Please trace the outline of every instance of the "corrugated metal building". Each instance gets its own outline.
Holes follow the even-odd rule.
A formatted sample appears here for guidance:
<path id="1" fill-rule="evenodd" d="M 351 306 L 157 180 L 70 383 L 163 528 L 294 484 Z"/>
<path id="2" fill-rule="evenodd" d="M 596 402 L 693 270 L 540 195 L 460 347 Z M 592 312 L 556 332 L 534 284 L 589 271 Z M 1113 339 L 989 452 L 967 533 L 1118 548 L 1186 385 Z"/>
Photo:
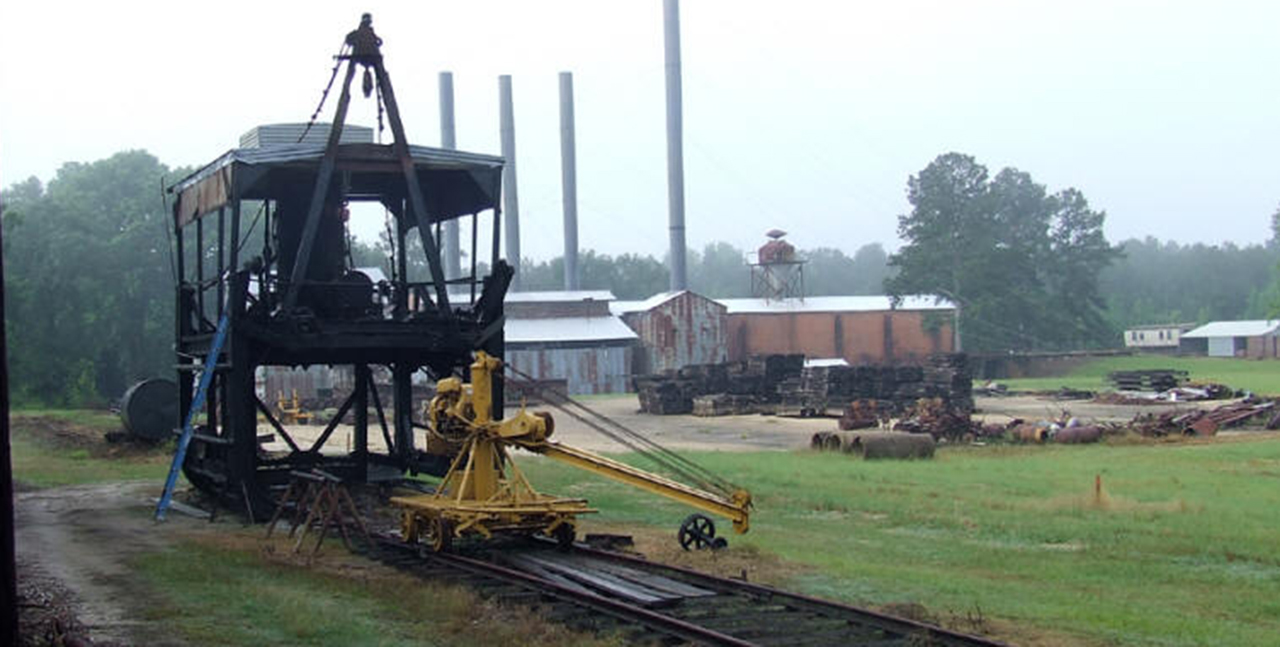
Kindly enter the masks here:
<path id="1" fill-rule="evenodd" d="M 255 370 L 255 390 L 262 401 L 270 406 L 275 404 L 280 399 L 291 399 L 295 392 L 300 400 L 310 402 L 329 399 L 333 395 L 335 388 L 334 372 L 329 366 L 314 365 L 307 367 L 261 366 Z"/>
<path id="2" fill-rule="evenodd" d="M 690 291 L 661 293 L 643 301 L 616 301 L 610 304 L 610 310 L 624 321 L 638 336 L 640 345 L 636 353 L 634 370 L 639 374 L 648 374 L 677 369 L 687 365 L 725 362 L 727 355 L 726 332 L 726 307 L 721 303 Z"/>
<path id="3" fill-rule="evenodd" d="M 1269 358 L 1280 358 L 1280 320 L 1248 320 L 1244 321 L 1224 321 L 1212 322 L 1181 335 L 1179 352 L 1217 357 L 1244 357 L 1258 359 Z"/>
<path id="4" fill-rule="evenodd" d="M 504 306 L 507 319 L 505 327 L 506 361 L 515 369 L 540 381 L 565 380 L 570 394 L 587 394 L 624 392 L 628 389 L 637 335 L 609 310 L 613 295 L 607 291 L 566 291 L 562 292 L 520 292 L 508 294 Z"/>
<path id="5" fill-rule="evenodd" d="M 720 299 L 720 303 L 726 306 L 728 359 L 735 362 L 756 355 L 775 353 L 800 353 L 813 358 L 843 358 L 851 364 L 919 363 L 931 354 L 953 352 L 952 319 L 955 309 L 950 302 L 929 296 L 906 296 L 895 306 L 887 296 L 831 296 L 800 299 Z"/>

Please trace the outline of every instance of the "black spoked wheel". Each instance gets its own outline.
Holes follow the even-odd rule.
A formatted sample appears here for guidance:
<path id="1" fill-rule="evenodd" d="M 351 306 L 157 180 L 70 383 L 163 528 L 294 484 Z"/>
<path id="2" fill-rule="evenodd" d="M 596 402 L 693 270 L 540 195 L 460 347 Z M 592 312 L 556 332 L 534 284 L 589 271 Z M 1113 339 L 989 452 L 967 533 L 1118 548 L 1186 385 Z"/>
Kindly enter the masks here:
<path id="1" fill-rule="evenodd" d="M 716 549 L 724 546 L 726 542 L 722 539 L 717 540 L 714 522 L 707 516 L 695 513 L 685 518 L 680 527 L 678 534 L 678 539 L 682 548 L 686 550 L 696 549 L 701 550 L 709 548 Z"/>

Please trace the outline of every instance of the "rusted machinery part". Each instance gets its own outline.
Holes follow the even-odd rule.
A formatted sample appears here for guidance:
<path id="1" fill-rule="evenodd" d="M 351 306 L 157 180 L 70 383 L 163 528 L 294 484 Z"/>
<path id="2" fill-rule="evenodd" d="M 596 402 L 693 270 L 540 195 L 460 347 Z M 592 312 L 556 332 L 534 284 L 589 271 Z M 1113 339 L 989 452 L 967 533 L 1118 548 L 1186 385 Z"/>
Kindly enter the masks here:
<path id="1" fill-rule="evenodd" d="M 1064 444 L 1078 444 L 1098 442 L 1102 436 L 1102 428 L 1096 425 L 1085 425 L 1076 427 L 1069 427 L 1058 430 L 1053 436 L 1053 442 Z"/>
<path id="2" fill-rule="evenodd" d="M 1022 423 L 1008 430 L 1008 432 L 1012 440 L 1019 442 L 1027 442 L 1040 443 L 1045 441 L 1047 437 L 1047 429 L 1043 427 L 1027 423 Z"/>
<path id="3" fill-rule="evenodd" d="M 174 430 L 180 426 L 180 420 L 177 384 L 169 379 L 153 378 L 139 382 L 127 390 L 121 400 L 120 413 L 121 420 L 126 430 L 135 437 L 154 442 L 166 440 L 174 435 Z"/>

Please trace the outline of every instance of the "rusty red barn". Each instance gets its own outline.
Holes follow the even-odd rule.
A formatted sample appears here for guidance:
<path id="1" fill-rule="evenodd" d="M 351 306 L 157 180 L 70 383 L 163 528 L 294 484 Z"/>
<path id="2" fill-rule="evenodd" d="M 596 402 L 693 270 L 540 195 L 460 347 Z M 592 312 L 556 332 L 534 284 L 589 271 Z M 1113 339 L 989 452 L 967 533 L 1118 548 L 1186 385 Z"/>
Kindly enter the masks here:
<path id="1" fill-rule="evenodd" d="M 727 354 L 730 361 L 745 359 L 751 356 L 776 353 L 801 353 L 810 358 L 842 358 L 851 364 L 871 364 L 918 363 L 930 354 L 953 352 L 952 323 L 954 308 L 949 302 L 928 296 L 906 296 L 896 305 L 886 296 L 823 296 L 800 299 L 722 299 L 718 301 L 726 307 Z"/>

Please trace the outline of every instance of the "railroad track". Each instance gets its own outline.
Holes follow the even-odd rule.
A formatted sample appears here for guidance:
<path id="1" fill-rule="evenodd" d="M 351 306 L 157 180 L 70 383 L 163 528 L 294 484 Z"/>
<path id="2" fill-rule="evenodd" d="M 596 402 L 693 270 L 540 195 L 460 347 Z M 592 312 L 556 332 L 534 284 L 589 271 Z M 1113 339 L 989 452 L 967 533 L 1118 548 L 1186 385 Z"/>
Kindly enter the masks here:
<path id="1" fill-rule="evenodd" d="M 375 536 L 375 551 L 362 548 L 370 557 L 405 572 L 427 579 L 465 585 L 484 597 L 532 608 L 545 618 L 579 630 L 620 635 L 630 643 L 667 645 L 684 644 L 741 646 L 756 645 L 835 645 L 991 647 L 1002 643 L 864 609 L 649 561 L 637 557 L 578 545 L 566 553 L 537 542 L 507 550 L 471 554 L 423 554 L 392 536 Z"/>

